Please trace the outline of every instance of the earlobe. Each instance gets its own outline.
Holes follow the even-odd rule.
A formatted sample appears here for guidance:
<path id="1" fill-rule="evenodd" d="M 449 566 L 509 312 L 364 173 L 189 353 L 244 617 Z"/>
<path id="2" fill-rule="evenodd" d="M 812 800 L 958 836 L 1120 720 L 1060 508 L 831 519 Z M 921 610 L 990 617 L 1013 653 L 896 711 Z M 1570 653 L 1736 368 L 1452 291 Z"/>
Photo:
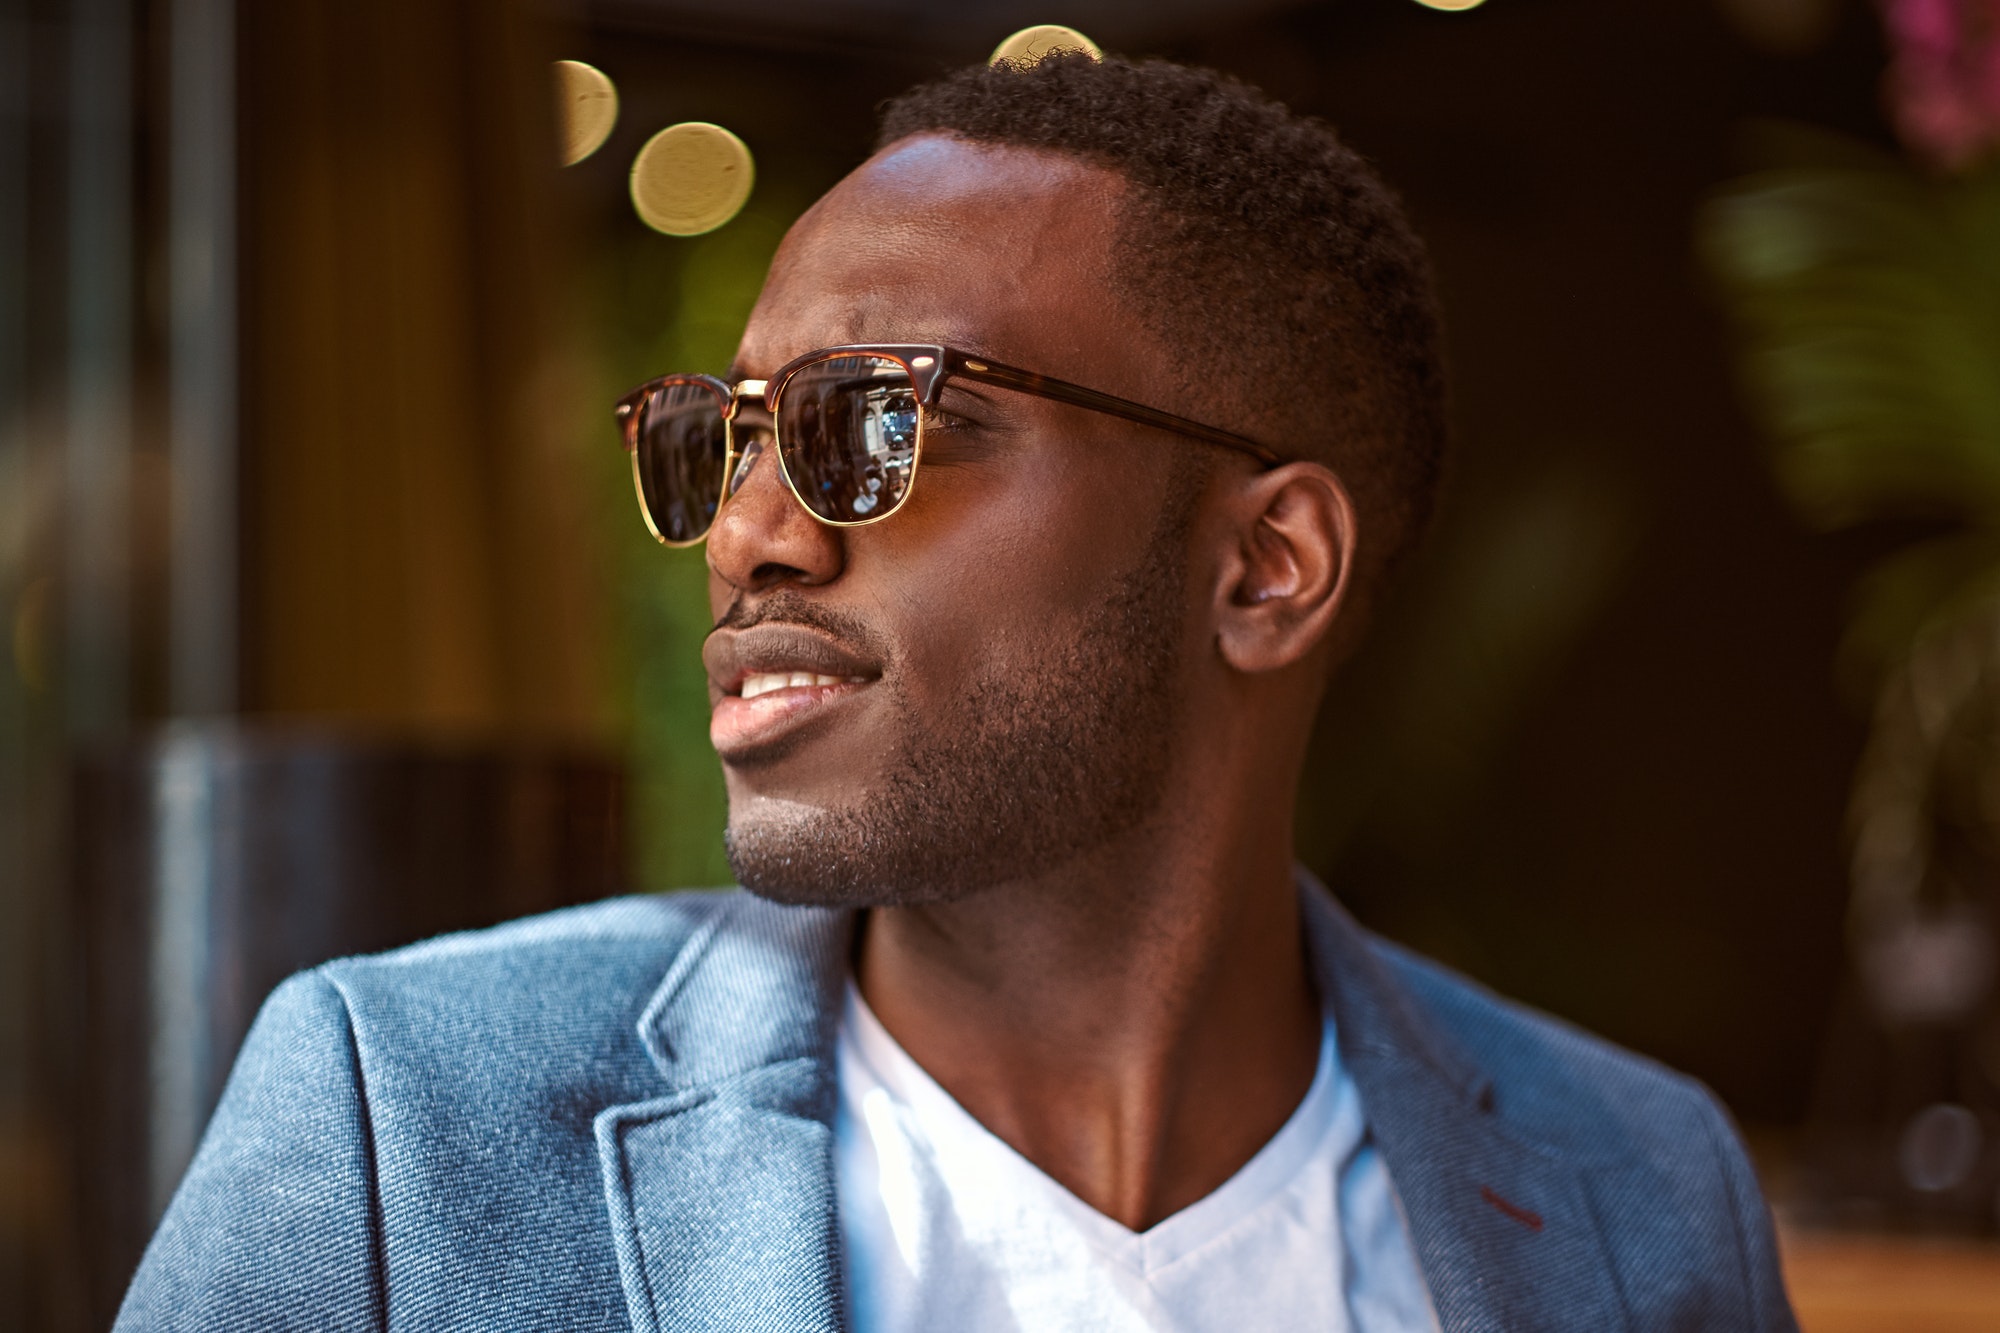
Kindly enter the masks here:
<path id="1" fill-rule="evenodd" d="M 1305 658 L 1327 637 L 1346 600 L 1357 536 L 1353 504 L 1337 476 L 1321 465 L 1296 462 L 1250 479 L 1237 498 L 1234 541 L 1224 568 L 1218 611 L 1218 645 L 1229 664 L 1244 673 L 1278 671 Z"/>

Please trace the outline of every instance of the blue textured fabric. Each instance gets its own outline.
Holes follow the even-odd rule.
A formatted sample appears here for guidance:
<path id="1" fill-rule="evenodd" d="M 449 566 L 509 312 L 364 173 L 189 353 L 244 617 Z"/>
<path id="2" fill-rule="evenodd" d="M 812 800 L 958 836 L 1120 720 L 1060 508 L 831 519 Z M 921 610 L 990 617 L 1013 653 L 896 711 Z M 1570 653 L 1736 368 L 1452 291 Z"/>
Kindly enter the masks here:
<path id="1" fill-rule="evenodd" d="M 845 914 L 774 906 L 738 892 L 618 900 L 312 970 L 274 991 L 241 1053 L 220 1107 L 127 1295 L 118 1329 L 458 1329 L 837 1330 L 842 1321 L 831 1145 L 833 1043 L 853 924 Z M 1769 1219 L 1728 1118 L 1700 1085 L 1517 1006 L 1365 933 L 1311 881 L 1302 890 L 1318 981 L 1334 1005 L 1341 1045 L 1400 1193 L 1435 1307 L 1448 1330 L 1792 1330 Z"/>

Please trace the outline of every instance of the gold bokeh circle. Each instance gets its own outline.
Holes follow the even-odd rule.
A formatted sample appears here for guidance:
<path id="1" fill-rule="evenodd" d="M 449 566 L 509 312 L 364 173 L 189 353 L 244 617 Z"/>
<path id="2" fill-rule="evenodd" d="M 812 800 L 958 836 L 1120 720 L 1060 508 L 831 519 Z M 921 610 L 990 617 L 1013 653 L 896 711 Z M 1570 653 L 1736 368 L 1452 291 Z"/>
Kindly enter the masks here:
<path id="1" fill-rule="evenodd" d="M 636 211 L 647 225 L 668 235 L 693 236 L 721 227 L 739 212 L 751 193 L 755 176 L 753 156 L 742 140 L 724 127 L 706 122 L 685 122 L 665 128 L 650 138 L 634 159 L 630 175 L 630 193 Z"/>
<path id="2" fill-rule="evenodd" d="M 1015 32 L 1000 43 L 989 58 L 989 65 L 998 65 L 1004 62 L 1031 65 L 1058 51 L 1080 51 L 1095 59 L 1101 59 L 1102 52 L 1090 39 L 1074 29 L 1059 25 L 1034 25 Z"/>
<path id="3" fill-rule="evenodd" d="M 562 165 L 574 165 L 592 155 L 608 138 L 617 120 L 619 101 L 615 85 L 602 71 L 581 61 L 561 60 L 553 64 L 556 88 L 558 137 Z"/>

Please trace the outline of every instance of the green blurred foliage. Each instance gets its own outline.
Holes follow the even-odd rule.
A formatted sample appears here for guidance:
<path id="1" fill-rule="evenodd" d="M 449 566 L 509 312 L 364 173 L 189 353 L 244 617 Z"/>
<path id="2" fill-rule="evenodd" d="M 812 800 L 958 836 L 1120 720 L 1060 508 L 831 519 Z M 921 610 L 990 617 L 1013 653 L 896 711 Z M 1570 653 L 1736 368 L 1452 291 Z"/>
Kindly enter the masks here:
<path id="1" fill-rule="evenodd" d="M 711 621 L 702 548 L 668 549 L 654 541 L 640 518 L 627 458 L 618 450 L 609 408 L 618 394 L 652 376 L 674 370 L 725 372 L 778 243 L 802 205 L 778 192 L 760 190 L 740 216 L 716 231 L 684 241 L 626 227 L 615 243 L 604 246 L 591 286 L 591 321 L 600 341 L 594 398 L 600 409 L 588 427 L 604 442 L 596 476 L 605 529 L 610 532 L 619 594 L 616 678 L 624 682 L 623 719 L 628 733 L 633 782 L 632 825 L 637 841 L 636 888 L 657 889 L 732 883 L 721 840 L 727 807 L 719 766 L 708 738 L 709 698 L 698 652 Z"/>
<path id="2" fill-rule="evenodd" d="M 1763 153 L 1777 163 L 1718 194 L 1701 218 L 1701 247 L 1744 336 L 1743 375 L 1773 442 L 1776 475 L 1803 518 L 1830 529 L 1893 519 L 1928 519 L 1919 538 L 1878 562 L 1858 583 L 1842 654 L 1843 676 L 1858 696 L 1873 698 L 1871 733 L 1856 776 L 1850 814 L 1853 889 L 1848 910 L 1864 952 L 1987 884 L 1999 859 L 2000 689 L 2000 164 L 1954 178 L 1928 176 L 1892 157 L 1813 131 L 1765 130 Z M 1876 1002 L 1892 1013 L 1899 1005 L 1878 987 Z"/>
<path id="3" fill-rule="evenodd" d="M 1850 683 L 1871 689 L 1908 656 L 1920 637 L 2000 595 L 2000 167 L 1958 178 L 1932 178 L 1887 154 L 1812 130 L 1766 127 L 1756 144 L 1759 156 L 1776 163 L 1718 193 L 1700 220 L 1700 247 L 1744 336 L 1742 376 L 1772 440 L 1777 477 L 1800 514 L 1816 527 L 1836 528 L 1889 519 L 1932 519 L 1938 530 L 1879 564 L 1859 585 L 1842 663 Z"/>

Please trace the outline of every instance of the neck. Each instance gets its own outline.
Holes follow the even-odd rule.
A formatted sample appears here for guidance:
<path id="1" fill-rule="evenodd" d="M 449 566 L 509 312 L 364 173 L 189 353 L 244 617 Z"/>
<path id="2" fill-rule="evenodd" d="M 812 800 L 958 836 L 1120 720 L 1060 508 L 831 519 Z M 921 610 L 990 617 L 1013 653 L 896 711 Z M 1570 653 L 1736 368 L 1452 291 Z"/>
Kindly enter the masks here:
<path id="1" fill-rule="evenodd" d="M 1223 814 L 1170 800 L 1148 825 L 1044 877 L 992 887 L 958 901 L 874 910 L 864 926 L 855 972 L 863 994 L 889 1033 L 969 1114 L 1092 1207 L 1134 1230 L 1142 1230 L 1205 1196 L 1233 1175 L 1284 1123 L 1308 1090 L 1316 1064 L 1322 1020 L 1306 966 L 1299 908 L 1291 873 L 1289 801 L 1243 802 Z M 1208 791 L 1231 789 L 1211 772 Z"/>

